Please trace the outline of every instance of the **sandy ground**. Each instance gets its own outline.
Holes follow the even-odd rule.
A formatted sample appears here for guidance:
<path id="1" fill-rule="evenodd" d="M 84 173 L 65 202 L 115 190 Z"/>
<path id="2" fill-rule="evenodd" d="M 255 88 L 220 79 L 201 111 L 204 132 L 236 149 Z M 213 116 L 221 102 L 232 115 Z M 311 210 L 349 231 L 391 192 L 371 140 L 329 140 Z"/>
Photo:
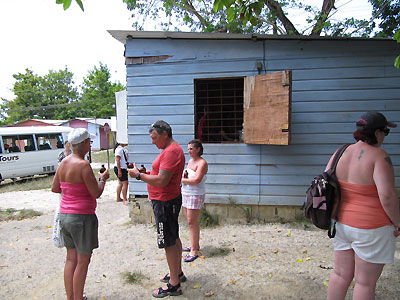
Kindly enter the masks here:
<path id="1" fill-rule="evenodd" d="M 304 230 L 301 225 L 277 224 L 264 224 L 262 225 L 225 225 L 212 229 L 203 229 L 201 235 L 202 257 L 191 263 L 184 263 L 184 271 L 189 280 L 182 284 L 184 294 L 176 299 L 212 299 L 216 300 L 239 299 L 326 299 L 327 282 L 333 265 L 333 255 L 331 243 L 325 232 L 316 229 Z M 128 207 L 114 201 L 115 181 L 107 182 L 104 194 L 98 201 L 98 208 L 100 248 L 94 251 L 87 278 L 85 290 L 89 300 L 117 300 L 154 299 L 150 292 L 162 284 L 157 280 L 168 271 L 163 250 L 159 250 L 156 245 L 156 233 L 153 225 L 133 225 L 129 223 Z M 0 222 L 0 299 L 31 300 L 51 300 L 66 299 L 63 283 L 63 269 L 66 251 L 53 246 L 51 237 L 54 209 L 59 197 L 48 190 L 0 194 L 0 208 L 33 208 L 44 213 L 41 217 L 20 221 Z M 377 287 L 377 299 L 387 300 L 400 298 L 400 245 L 398 241 L 395 263 L 386 266 Z M 146 276 L 141 285 L 126 284 L 122 278 L 121 273 L 138 271 Z M 189 244 L 189 232 L 186 224 L 181 224 L 181 239 L 185 246 Z M 221 247 L 228 248 L 230 253 L 226 256 L 208 257 L 211 253 Z M 346 299 L 351 299 L 352 293 L 351 288 Z M 205 297 L 206 293 L 214 294 L 210 297 Z"/>

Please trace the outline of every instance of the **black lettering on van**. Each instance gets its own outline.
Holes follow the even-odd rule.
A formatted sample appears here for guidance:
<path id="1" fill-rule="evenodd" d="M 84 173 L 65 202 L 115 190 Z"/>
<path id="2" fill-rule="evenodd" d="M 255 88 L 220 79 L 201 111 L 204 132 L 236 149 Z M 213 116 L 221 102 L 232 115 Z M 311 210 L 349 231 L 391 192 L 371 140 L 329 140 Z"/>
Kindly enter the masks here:
<path id="1" fill-rule="evenodd" d="M 19 160 L 19 156 L 18 155 L 12 156 L 4 156 L 0 155 L 0 164 L 1 162 L 14 161 Z"/>

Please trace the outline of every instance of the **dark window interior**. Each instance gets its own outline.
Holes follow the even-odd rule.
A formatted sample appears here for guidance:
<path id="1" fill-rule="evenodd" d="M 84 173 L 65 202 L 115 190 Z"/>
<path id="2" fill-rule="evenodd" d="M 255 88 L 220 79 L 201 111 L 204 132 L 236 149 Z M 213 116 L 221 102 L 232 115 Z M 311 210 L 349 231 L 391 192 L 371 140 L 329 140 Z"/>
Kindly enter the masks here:
<path id="1" fill-rule="evenodd" d="M 243 92 L 244 82 L 243 78 L 231 78 L 229 79 L 199 79 L 194 81 L 195 89 L 195 137 L 205 143 L 232 143 L 243 142 L 242 138 L 243 120 Z"/>

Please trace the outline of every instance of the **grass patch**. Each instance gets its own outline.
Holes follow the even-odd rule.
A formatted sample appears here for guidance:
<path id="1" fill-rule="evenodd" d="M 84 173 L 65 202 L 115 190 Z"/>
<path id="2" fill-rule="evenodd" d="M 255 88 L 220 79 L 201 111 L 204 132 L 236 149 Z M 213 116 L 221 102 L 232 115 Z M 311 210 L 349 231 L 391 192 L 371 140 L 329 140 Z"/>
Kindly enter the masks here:
<path id="1" fill-rule="evenodd" d="M 26 191 L 33 190 L 46 189 L 51 188 L 52 183 L 54 176 L 52 175 L 46 175 L 42 176 L 35 176 L 28 179 L 29 178 L 19 180 L 14 183 L 11 181 L 6 182 L 2 182 L 0 186 L 0 193 L 14 192 L 19 191 Z"/>
<path id="2" fill-rule="evenodd" d="M 92 162 L 95 163 L 107 163 L 107 150 L 98 150 L 96 151 L 92 151 L 91 154 Z M 113 149 L 109 149 L 109 156 L 110 164 L 114 163 L 115 159 L 115 155 Z"/>
<path id="3" fill-rule="evenodd" d="M 150 280 L 150 278 L 142 274 L 141 271 L 136 271 L 132 272 L 125 272 L 121 273 L 121 276 L 125 282 L 125 283 L 130 284 L 142 284 L 142 280 L 145 279 Z"/>
<path id="4" fill-rule="evenodd" d="M 230 252 L 231 251 L 230 249 L 225 247 L 220 247 L 222 248 L 217 248 L 210 251 L 207 255 L 207 257 L 214 257 L 227 256 Z"/>
<path id="5" fill-rule="evenodd" d="M 0 209 L 0 221 L 21 220 L 29 218 L 33 218 L 42 215 L 42 213 L 31 209 L 26 209 L 18 210 L 11 208 L 4 210 Z"/>
<path id="6" fill-rule="evenodd" d="M 218 215 L 213 215 L 211 214 L 203 207 L 200 212 L 199 219 L 199 224 L 201 228 L 211 227 L 215 227 L 219 225 L 219 219 Z"/>

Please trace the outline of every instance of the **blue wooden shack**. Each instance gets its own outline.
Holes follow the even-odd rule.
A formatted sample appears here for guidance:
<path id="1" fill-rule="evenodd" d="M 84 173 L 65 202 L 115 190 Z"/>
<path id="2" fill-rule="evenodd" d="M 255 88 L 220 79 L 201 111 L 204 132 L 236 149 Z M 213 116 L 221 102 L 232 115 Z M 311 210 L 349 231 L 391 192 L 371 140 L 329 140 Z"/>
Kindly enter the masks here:
<path id="1" fill-rule="evenodd" d="M 322 171 L 330 156 L 340 144 L 353 141 L 352 133 L 355 129 L 355 121 L 366 110 L 376 110 L 385 114 L 389 120 L 400 124 L 400 71 L 393 66 L 394 58 L 400 54 L 400 46 L 394 40 L 380 39 L 255 35 L 160 32 L 109 31 L 112 36 L 124 44 L 127 75 L 127 97 L 129 156 L 136 162 L 151 169 L 151 163 L 159 152 L 151 142 L 148 133 L 149 125 L 160 118 L 170 123 L 173 129 L 173 135 L 187 153 L 187 142 L 195 138 L 202 138 L 205 148 L 204 158 L 209 162 L 206 203 L 222 204 L 233 203 L 255 206 L 298 207 L 303 203 L 306 189 L 314 176 Z M 395 128 L 386 139 L 384 147 L 392 157 L 396 175 L 396 186 L 400 188 L 400 128 Z M 144 183 L 130 180 L 129 195 L 147 195 L 147 189 Z"/>

